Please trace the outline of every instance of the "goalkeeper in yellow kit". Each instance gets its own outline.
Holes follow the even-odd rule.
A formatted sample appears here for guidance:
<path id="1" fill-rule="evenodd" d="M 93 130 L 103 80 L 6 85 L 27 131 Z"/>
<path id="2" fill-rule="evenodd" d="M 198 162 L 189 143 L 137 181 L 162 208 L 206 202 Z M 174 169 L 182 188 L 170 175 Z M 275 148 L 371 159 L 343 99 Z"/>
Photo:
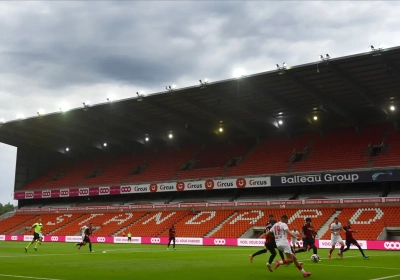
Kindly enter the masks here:
<path id="1" fill-rule="evenodd" d="M 37 246 L 40 240 L 40 233 L 42 232 L 43 228 L 43 226 L 41 222 L 41 219 L 39 218 L 38 222 L 32 225 L 31 230 L 30 230 L 31 232 L 33 228 L 34 230 L 33 238 L 32 240 L 25 248 L 25 252 L 27 252 L 29 247 L 34 243 L 36 242 L 34 249 L 36 252 L 37 250 Z"/>

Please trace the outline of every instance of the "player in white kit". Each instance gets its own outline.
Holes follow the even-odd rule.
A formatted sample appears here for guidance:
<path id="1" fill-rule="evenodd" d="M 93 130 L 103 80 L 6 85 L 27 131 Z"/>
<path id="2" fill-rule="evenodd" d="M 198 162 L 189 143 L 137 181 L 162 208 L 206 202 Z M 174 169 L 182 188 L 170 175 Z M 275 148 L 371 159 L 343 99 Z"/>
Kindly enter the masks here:
<path id="1" fill-rule="evenodd" d="M 330 230 L 331 228 L 331 243 L 332 247 L 328 256 L 328 259 L 331 259 L 332 252 L 334 251 L 335 247 L 335 246 L 338 242 L 341 246 L 338 255 L 341 258 L 343 258 L 344 243 L 340 235 L 340 231 L 343 230 L 342 224 L 339 221 L 337 216 L 336 218 L 335 216 L 334 221 L 331 225 Z"/>
<path id="2" fill-rule="evenodd" d="M 297 245 L 299 249 L 300 247 L 300 243 L 299 243 L 297 238 L 291 238 L 291 243 L 293 248 L 296 248 L 296 244 Z M 292 233 L 296 236 L 299 236 L 300 235 L 298 231 L 297 232 L 296 227 L 294 227 L 292 232 L 294 232 Z"/>
<path id="3" fill-rule="evenodd" d="M 85 237 L 85 232 L 88 227 L 87 223 L 86 225 L 85 225 L 81 228 L 81 232 L 82 240 L 83 241 Z"/>
<path id="4" fill-rule="evenodd" d="M 281 217 L 281 222 L 277 222 L 271 229 L 271 231 L 275 238 L 276 244 L 278 249 L 286 254 L 286 259 L 281 261 L 277 261 L 275 265 L 276 270 L 280 265 L 285 264 L 289 264 L 294 263 L 296 267 L 300 270 L 304 277 L 310 277 L 311 273 L 304 270 L 302 266 L 298 261 L 296 256 L 292 251 L 290 244 L 286 235 L 290 235 L 293 239 L 298 237 L 292 233 L 289 229 L 287 225 L 288 221 L 288 217 L 285 215 Z"/>

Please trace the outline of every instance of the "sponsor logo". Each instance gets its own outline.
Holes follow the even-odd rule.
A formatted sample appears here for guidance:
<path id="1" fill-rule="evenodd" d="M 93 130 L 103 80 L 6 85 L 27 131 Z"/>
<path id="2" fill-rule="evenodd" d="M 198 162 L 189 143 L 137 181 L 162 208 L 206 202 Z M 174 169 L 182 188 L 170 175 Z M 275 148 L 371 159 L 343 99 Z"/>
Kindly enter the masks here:
<path id="1" fill-rule="evenodd" d="M 359 180 L 359 175 L 357 174 L 351 173 L 349 174 L 324 174 L 308 175 L 284 176 L 281 177 L 281 183 L 284 184 L 288 184 L 309 183 L 313 183 L 334 182 L 355 182 Z"/>
<path id="2" fill-rule="evenodd" d="M 89 189 L 79 189 L 79 195 L 82 196 L 89 195 Z"/>
<path id="3" fill-rule="evenodd" d="M 203 184 L 201 183 L 196 184 L 188 183 L 187 186 L 188 189 L 203 189 Z"/>
<path id="4" fill-rule="evenodd" d="M 105 241 L 105 237 L 97 237 L 97 242 L 101 242 L 104 243 Z"/>
<path id="5" fill-rule="evenodd" d="M 69 190 L 62 190 L 61 189 L 60 194 L 61 197 L 65 197 L 69 196 Z"/>
<path id="6" fill-rule="evenodd" d="M 129 186 L 124 186 L 122 187 L 121 188 L 121 193 L 130 193 L 132 190 L 133 189 Z"/>
<path id="7" fill-rule="evenodd" d="M 246 180 L 243 178 L 239 178 L 236 180 L 236 184 L 237 188 L 245 188 L 246 186 Z"/>
<path id="8" fill-rule="evenodd" d="M 141 187 L 135 186 L 134 189 L 135 192 L 148 192 L 148 187 Z"/>
<path id="9" fill-rule="evenodd" d="M 266 180 L 250 180 L 249 183 L 250 186 L 268 186 L 268 181 Z"/>
<path id="10" fill-rule="evenodd" d="M 151 184 L 150 187 L 150 192 L 157 192 L 158 188 L 158 185 L 156 184 Z M 161 188 L 162 187 L 165 185 L 161 185 L 160 190 Z"/>
<path id="11" fill-rule="evenodd" d="M 99 194 L 109 194 L 110 193 L 110 189 L 106 187 L 103 187 L 99 189 Z"/>
<path id="12" fill-rule="evenodd" d="M 52 236 L 51 239 L 51 241 L 55 242 L 58 241 L 58 236 Z"/>
<path id="13" fill-rule="evenodd" d="M 173 185 L 161 185 L 160 188 L 160 190 L 174 190 L 175 189 Z"/>
<path id="14" fill-rule="evenodd" d="M 392 250 L 400 250 L 400 242 L 385 242 L 384 245 L 385 249 Z"/>
<path id="15" fill-rule="evenodd" d="M 177 190 L 179 191 L 183 191 L 185 188 L 185 183 L 183 182 L 177 182 L 176 185 Z"/>
<path id="16" fill-rule="evenodd" d="M 0 235 L 0 239 L 1 241 L 5 241 L 5 235 Z"/>
<path id="17" fill-rule="evenodd" d="M 51 191 L 43 191 L 42 194 L 43 199 L 44 198 L 51 197 Z"/>
<path id="18" fill-rule="evenodd" d="M 161 242 L 160 238 L 151 238 L 150 242 L 153 244 L 157 244 Z"/>
<path id="19" fill-rule="evenodd" d="M 34 196 L 34 193 L 32 192 L 25 192 L 25 197 L 26 199 L 31 198 L 35 197 Z"/>
<path id="20" fill-rule="evenodd" d="M 217 187 L 220 188 L 228 188 L 233 187 L 233 182 L 229 182 L 217 181 Z"/>
<path id="21" fill-rule="evenodd" d="M 387 175 L 391 176 L 392 174 L 392 172 L 388 171 L 389 172 L 384 172 L 374 173 L 372 176 L 372 180 L 374 181 L 378 181 L 379 177 L 384 176 L 382 175 Z"/>
<path id="22" fill-rule="evenodd" d="M 18 240 L 18 236 L 11 236 L 11 240 L 14 241 Z"/>
<path id="23" fill-rule="evenodd" d="M 225 245 L 226 242 L 225 239 L 214 239 L 214 244 L 217 245 Z"/>
<path id="24" fill-rule="evenodd" d="M 211 190 L 214 189 L 214 181 L 212 180 L 206 180 L 205 185 L 205 186 L 207 190 Z"/>

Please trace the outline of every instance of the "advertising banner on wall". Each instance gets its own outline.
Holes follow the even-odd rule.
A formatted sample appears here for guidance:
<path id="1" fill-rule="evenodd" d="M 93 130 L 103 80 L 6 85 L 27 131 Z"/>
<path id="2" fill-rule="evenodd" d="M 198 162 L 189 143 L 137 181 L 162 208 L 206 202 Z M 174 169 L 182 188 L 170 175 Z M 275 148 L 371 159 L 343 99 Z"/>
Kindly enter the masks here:
<path id="1" fill-rule="evenodd" d="M 381 182 L 386 181 L 396 181 L 400 180 L 400 170 L 394 169 L 392 170 L 377 170 L 342 172 L 333 172 L 329 173 L 327 172 L 308 174 L 299 174 L 276 176 L 271 176 L 271 186 L 309 185 L 349 183 Z"/>
<path id="2" fill-rule="evenodd" d="M 160 183 L 132 185 L 116 186 L 88 187 L 54 190 L 26 191 L 18 191 L 14 193 L 14 199 L 18 200 L 23 199 L 33 199 L 48 198 L 67 197 L 92 196 L 126 194 L 152 193 L 184 191 L 201 190 L 228 189 L 243 188 L 266 187 L 271 187 L 271 179 L 268 175 L 264 177 L 232 178 L 218 180 L 184 181 Z"/>

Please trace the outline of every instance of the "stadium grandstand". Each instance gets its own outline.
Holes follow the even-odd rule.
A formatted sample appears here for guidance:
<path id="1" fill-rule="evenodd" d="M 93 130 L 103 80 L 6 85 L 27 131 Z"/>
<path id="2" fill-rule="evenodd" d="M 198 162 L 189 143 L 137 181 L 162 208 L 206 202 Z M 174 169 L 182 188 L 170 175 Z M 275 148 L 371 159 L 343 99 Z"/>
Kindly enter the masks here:
<path id="1" fill-rule="evenodd" d="M 48 236 L 80 236 L 80 228 L 89 221 L 94 224 L 96 236 L 122 236 L 129 231 L 133 236 L 166 237 L 171 223 L 175 224 L 179 236 L 205 238 L 258 238 L 270 215 L 289 215 L 289 225 L 301 228 L 305 217 L 311 217 L 321 239 L 329 239 L 329 225 L 336 215 L 343 222 L 351 220 L 356 230 L 361 230 L 358 238 L 364 240 L 399 240 L 400 192 L 400 133 L 399 126 L 400 48 L 396 47 L 339 58 L 327 58 L 306 65 L 280 67 L 273 71 L 210 83 L 202 82 L 197 86 L 181 89 L 167 88 L 165 92 L 74 109 L 67 111 L 0 123 L 0 141 L 18 148 L 17 155 L 14 198 L 18 200 L 18 211 L 0 216 L 0 235 L 29 235 L 30 226 L 41 216 Z"/>

